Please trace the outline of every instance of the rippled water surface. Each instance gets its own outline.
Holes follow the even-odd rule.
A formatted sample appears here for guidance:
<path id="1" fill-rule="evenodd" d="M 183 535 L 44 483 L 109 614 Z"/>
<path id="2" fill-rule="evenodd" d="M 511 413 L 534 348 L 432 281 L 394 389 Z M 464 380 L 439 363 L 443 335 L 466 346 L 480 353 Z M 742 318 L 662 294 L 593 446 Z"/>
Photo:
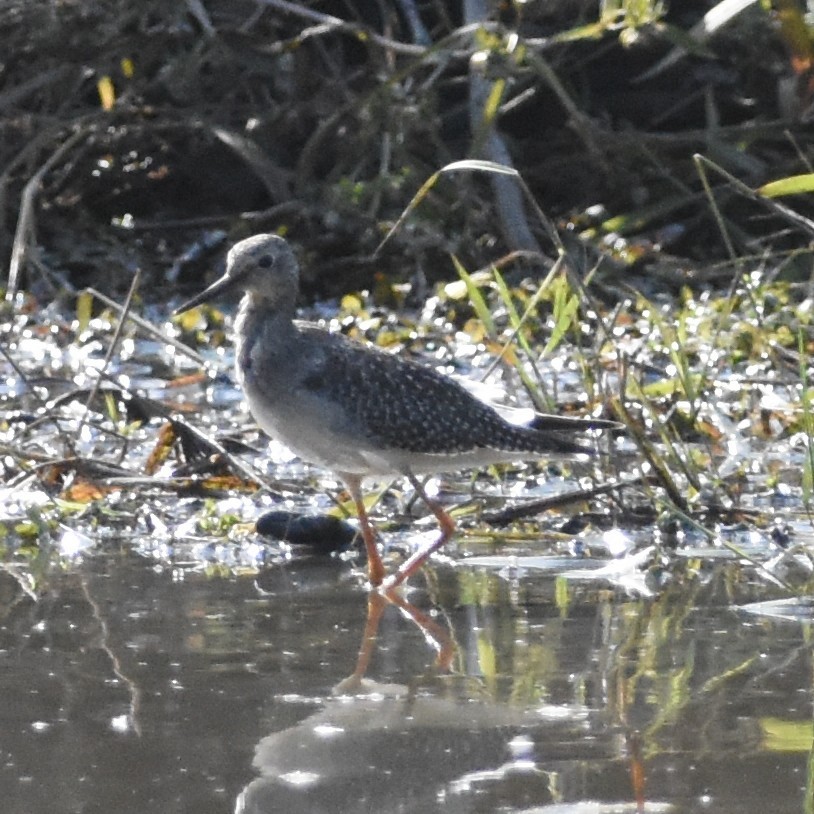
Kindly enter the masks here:
<path id="1" fill-rule="evenodd" d="M 806 788 L 811 741 L 811 656 L 807 628 L 797 621 L 745 614 L 732 608 L 732 593 L 750 591 L 729 583 L 726 564 L 692 595 L 668 592 L 656 600 L 634 600 L 590 584 L 571 584 L 564 602 L 562 586 L 554 576 L 498 574 L 472 567 L 439 567 L 418 578 L 400 608 L 384 599 L 371 607 L 383 614 L 363 678 L 356 658 L 364 639 L 369 597 L 347 566 L 328 560 L 298 560 L 255 576 L 221 578 L 122 554 L 93 557 L 54 577 L 45 597 L 35 604 L 8 573 L 0 574 L 5 612 L 0 629 L 0 784 L 5 814 L 68 812 L 450 812 L 539 811 L 551 812 L 662 811 L 800 812 L 811 803 Z M 437 667 L 439 648 L 450 669 Z"/>

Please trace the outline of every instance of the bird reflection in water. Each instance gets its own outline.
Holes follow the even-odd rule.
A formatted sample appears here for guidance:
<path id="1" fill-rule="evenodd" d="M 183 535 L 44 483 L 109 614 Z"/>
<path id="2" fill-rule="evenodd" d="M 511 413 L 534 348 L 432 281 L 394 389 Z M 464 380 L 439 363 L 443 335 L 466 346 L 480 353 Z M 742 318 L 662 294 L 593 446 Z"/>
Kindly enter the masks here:
<path id="1" fill-rule="evenodd" d="M 369 593 L 367 609 L 367 616 L 356 665 L 354 672 L 335 687 L 336 693 L 351 693 L 362 689 L 364 677 L 369 665 L 374 649 L 382 616 L 388 606 L 393 605 L 399 609 L 404 617 L 412 621 L 421 631 L 428 642 L 437 652 L 434 668 L 440 672 L 447 672 L 451 669 L 456 650 L 452 635 L 425 613 L 406 600 L 397 589 L 384 589 Z"/>

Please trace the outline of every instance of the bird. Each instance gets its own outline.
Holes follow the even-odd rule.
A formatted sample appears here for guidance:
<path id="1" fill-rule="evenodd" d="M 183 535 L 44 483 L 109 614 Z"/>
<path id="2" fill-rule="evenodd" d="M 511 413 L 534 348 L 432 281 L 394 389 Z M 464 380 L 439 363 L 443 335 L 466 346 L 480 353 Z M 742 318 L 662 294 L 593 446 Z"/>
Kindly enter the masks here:
<path id="1" fill-rule="evenodd" d="M 353 500 L 367 556 L 369 586 L 395 589 L 418 571 L 454 534 L 456 524 L 442 506 L 427 495 L 419 476 L 536 458 L 585 456 L 593 451 L 578 439 L 584 431 L 618 429 L 621 425 L 611 420 L 539 414 L 526 426 L 514 425 L 452 378 L 418 361 L 407 359 L 296 318 L 299 289 L 299 264 L 289 243 L 277 234 L 259 234 L 237 241 L 227 253 L 224 275 L 175 310 L 177 315 L 235 290 L 243 293 L 234 325 L 236 375 L 252 417 L 267 435 L 280 441 L 301 459 L 336 473 Z M 362 481 L 368 477 L 405 477 L 438 520 L 440 537 L 408 557 L 394 573 L 388 576 L 377 547 L 376 536 L 363 501 Z"/>

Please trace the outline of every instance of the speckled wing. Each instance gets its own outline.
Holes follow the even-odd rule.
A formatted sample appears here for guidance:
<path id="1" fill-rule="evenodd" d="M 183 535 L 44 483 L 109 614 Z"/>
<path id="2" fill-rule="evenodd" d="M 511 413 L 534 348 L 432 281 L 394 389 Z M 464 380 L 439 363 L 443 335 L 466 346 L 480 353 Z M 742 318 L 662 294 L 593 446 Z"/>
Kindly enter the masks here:
<path id="1" fill-rule="evenodd" d="M 540 454 L 590 454 L 590 450 L 573 439 L 576 434 L 592 427 L 591 423 L 551 416 L 542 416 L 543 423 L 548 419 L 555 425 L 550 429 L 535 429 L 509 424 L 491 407 L 481 402 L 455 381 L 424 365 L 402 359 L 346 339 L 342 342 L 334 333 L 330 343 L 320 341 L 320 336 L 309 331 L 312 340 L 321 345 L 323 362 L 301 380 L 300 386 L 314 396 L 335 403 L 360 435 L 369 439 L 375 447 L 416 453 L 453 455 L 483 449 Z"/>

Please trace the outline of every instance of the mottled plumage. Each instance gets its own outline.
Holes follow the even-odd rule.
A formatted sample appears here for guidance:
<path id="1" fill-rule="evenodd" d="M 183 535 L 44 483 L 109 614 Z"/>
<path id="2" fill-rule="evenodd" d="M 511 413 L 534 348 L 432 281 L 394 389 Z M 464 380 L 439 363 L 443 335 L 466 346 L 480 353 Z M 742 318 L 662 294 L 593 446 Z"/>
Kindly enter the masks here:
<path id="1" fill-rule="evenodd" d="M 384 574 L 361 501 L 361 478 L 368 475 L 402 475 L 408 477 L 437 515 L 443 534 L 433 551 L 452 534 L 453 524 L 442 508 L 428 499 L 414 475 L 534 457 L 591 453 L 574 437 L 584 430 L 616 427 L 614 422 L 543 415 L 535 417 L 535 428 L 514 426 L 456 382 L 433 369 L 294 320 L 299 283 L 298 265 L 288 244 L 276 235 L 255 235 L 236 244 L 229 253 L 225 275 L 179 310 L 184 310 L 236 287 L 244 292 L 236 324 L 237 374 L 253 417 L 267 433 L 283 442 L 302 458 L 337 472 L 346 482 L 356 502 L 368 551 L 371 583 L 379 585 Z M 401 569 L 391 583 L 399 584 L 425 560 L 428 553 Z"/>
<path id="2" fill-rule="evenodd" d="M 477 399 L 458 382 L 425 365 L 334 335 L 326 349 L 324 364 L 315 367 L 301 380 L 301 387 L 327 401 L 332 401 L 354 424 L 360 438 L 380 449 L 438 456 L 437 464 L 431 466 L 441 471 L 452 463 L 457 454 L 494 451 L 501 460 L 505 451 L 513 459 L 520 453 L 547 454 L 577 454 L 591 451 L 561 430 L 548 429 L 541 431 L 508 423 L 495 409 Z M 589 422 L 564 419 L 562 426 L 572 433 L 590 428 Z M 325 332 L 311 326 L 300 326 L 301 336 L 310 336 L 315 332 L 324 344 Z M 393 474 L 402 470 L 394 465 Z"/>

